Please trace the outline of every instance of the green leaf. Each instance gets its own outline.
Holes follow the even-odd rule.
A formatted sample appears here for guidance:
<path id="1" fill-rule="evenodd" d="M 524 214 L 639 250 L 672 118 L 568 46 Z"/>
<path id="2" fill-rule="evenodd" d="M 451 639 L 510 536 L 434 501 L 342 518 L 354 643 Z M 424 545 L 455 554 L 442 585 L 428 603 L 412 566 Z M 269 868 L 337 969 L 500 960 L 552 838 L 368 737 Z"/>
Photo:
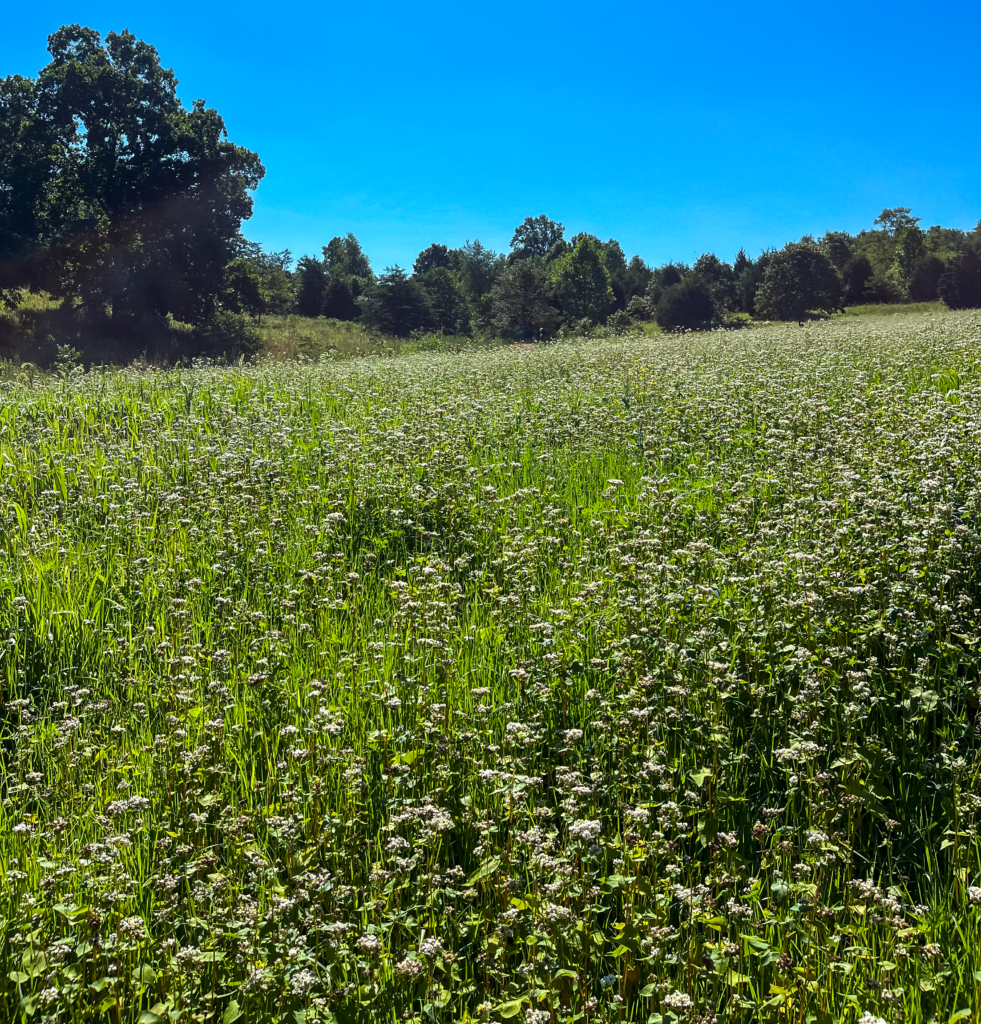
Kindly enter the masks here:
<path id="1" fill-rule="evenodd" d="M 27 972 L 30 977 L 35 977 L 44 973 L 47 968 L 47 961 L 44 952 L 40 950 L 26 950 L 22 957 L 22 968 Z"/>
<path id="2" fill-rule="evenodd" d="M 156 980 L 156 973 L 153 968 L 148 965 L 143 965 L 136 968 L 132 971 L 132 977 L 139 983 L 149 984 Z"/>
<path id="3" fill-rule="evenodd" d="M 31 976 L 21 971 L 14 970 L 8 973 L 8 978 L 16 984 L 23 984 L 28 981 L 29 981 Z"/>
<path id="4" fill-rule="evenodd" d="M 518 999 L 500 1004 L 491 1012 L 497 1013 L 502 1019 L 508 1019 L 516 1016 L 521 1012 L 523 999 Z"/>
<path id="5" fill-rule="evenodd" d="M 713 772 L 709 769 L 700 769 L 700 770 L 689 773 L 691 779 L 700 789 L 706 781 L 713 778 Z"/>
<path id="6" fill-rule="evenodd" d="M 970 1008 L 962 1008 L 949 1017 L 948 1024 L 955 1024 L 955 1022 L 970 1017 L 972 1012 Z"/>
<path id="7" fill-rule="evenodd" d="M 231 1024 L 232 1021 L 237 1021 L 245 1012 L 239 1005 L 239 999 L 232 999 L 225 1008 L 225 1012 L 221 1016 L 221 1024 Z"/>
<path id="8" fill-rule="evenodd" d="M 644 998 L 648 998 L 652 997 L 655 991 L 655 987 L 654 983 L 649 983 L 642 988 L 638 993 L 639 997 Z"/>
<path id="9" fill-rule="evenodd" d="M 467 885 L 470 886 L 490 876 L 500 867 L 501 857 L 493 857 L 484 861 L 478 869 L 467 879 Z"/>

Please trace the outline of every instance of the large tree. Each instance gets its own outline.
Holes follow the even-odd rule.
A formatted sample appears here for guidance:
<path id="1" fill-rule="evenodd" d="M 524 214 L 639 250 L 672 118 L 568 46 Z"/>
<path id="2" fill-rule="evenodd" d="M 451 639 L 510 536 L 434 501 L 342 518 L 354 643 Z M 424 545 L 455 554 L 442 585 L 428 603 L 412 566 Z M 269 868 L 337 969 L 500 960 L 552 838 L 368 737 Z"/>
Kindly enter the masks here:
<path id="1" fill-rule="evenodd" d="M 363 305 L 362 319 L 369 325 L 387 335 L 398 337 L 406 337 L 414 330 L 428 326 L 430 322 L 431 312 L 428 295 L 419 280 L 408 276 L 402 268 L 396 265 L 386 269 L 366 295 Z"/>
<path id="2" fill-rule="evenodd" d="M 513 261 L 532 257 L 546 257 L 553 248 L 564 239 L 564 227 L 561 223 L 551 220 L 543 214 L 536 217 L 527 217 L 515 230 L 510 244 L 511 252 L 509 259 Z"/>
<path id="3" fill-rule="evenodd" d="M 764 315 L 777 320 L 800 320 L 810 311 L 832 311 L 840 307 L 842 300 L 841 282 L 829 258 L 817 245 L 807 242 L 791 243 L 772 255 L 755 298 L 756 309 Z"/>
<path id="4" fill-rule="evenodd" d="M 497 331 L 504 336 L 526 340 L 553 335 L 560 318 L 559 311 L 549 302 L 551 283 L 545 259 L 537 257 L 515 261 L 501 273 L 494 285 L 491 294 L 492 320 Z"/>
<path id="5" fill-rule="evenodd" d="M 252 214 L 251 195 L 264 174 L 258 155 L 228 141 L 222 117 L 198 99 L 188 111 L 177 96 L 174 72 L 162 67 L 156 50 L 127 31 L 101 36 L 91 29 L 71 24 L 60 29 L 47 40 L 52 59 L 35 80 L 13 77 L 0 82 L 0 237 L 4 237 L 2 284 L 45 288 L 88 316 L 118 323 L 171 312 L 178 320 L 202 322 L 211 316 L 225 287 L 225 269 L 238 252 L 240 223 Z"/>
<path id="6" fill-rule="evenodd" d="M 615 298 L 611 285 L 611 279 L 605 263 L 603 244 L 592 235 L 579 235 L 574 241 L 574 248 L 553 262 L 551 266 L 551 275 L 555 290 L 563 311 L 571 321 L 586 320 L 596 323 L 607 315 L 614 306 Z"/>

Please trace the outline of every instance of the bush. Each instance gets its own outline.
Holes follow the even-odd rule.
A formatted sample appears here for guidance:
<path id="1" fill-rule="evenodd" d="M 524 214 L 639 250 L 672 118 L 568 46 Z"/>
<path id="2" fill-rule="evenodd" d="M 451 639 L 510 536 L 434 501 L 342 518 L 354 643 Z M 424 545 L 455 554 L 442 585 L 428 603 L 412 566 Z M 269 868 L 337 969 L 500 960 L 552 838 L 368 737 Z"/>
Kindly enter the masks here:
<path id="1" fill-rule="evenodd" d="M 707 328 L 719 321 L 719 314 L 710 289 L 701 279 L 693 275 L 665 288 L 657 305 L 655 313 L 656 322 L 663 328 Z"/>
<path id="2" fill-rule="evenodd" d="M 950 264 L 938 281 L 938 293 L 950 309 L 970 308 L 981 308 L 981 258 L 973 249 L 968 249 Z"/>
<path id="3" fill-rule="evenodd" d="M 230 362 L 241 358 L 250 359 L 258 354 L 262 346 L 260 332 L 246 316 L 219 309 L 206 324 L 185 333 L 187 347 L 177 353 L 177 357 L 201 356 L 209 358 L 223 357 Z"/>
<path id="4" fill-rule="evenodd" d="M 773 319 L 784 320 L 800 320 L 811 311 L 831 312 L 841 307 L 842 297 L 841 281 L 828 257 L 813 243 L 790 243 L 772 256 L 755 299 L 758 312 Z"/>

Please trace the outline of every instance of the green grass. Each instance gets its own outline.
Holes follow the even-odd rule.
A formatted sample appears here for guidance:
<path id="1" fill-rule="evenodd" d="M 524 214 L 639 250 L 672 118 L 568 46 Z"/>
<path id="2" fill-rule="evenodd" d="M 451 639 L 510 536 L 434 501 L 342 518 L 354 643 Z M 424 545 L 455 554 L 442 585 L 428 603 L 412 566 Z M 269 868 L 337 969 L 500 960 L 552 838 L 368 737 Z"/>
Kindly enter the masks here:
<path id="1" fill-rule="evenodd" d="M 925 302 L 897 304 L 869 304 L 845 307 L 844 316 L 885 316 L 919 314 L 925 313 L 946 314 L 948 310 L 945 304 L 939 300 L 934 302 Z"/>
<path id="2" fill-rule="evenodd" d="M 981 997 L 981 847 L 979 843 L 979 356 L 975 312 L 587 342 L 224 369 L 12 376 L 0 381 L 0 790 L 0 1019 L 21 1022 L 500 1021 L 780 1022 L 977 1021 Z"/>

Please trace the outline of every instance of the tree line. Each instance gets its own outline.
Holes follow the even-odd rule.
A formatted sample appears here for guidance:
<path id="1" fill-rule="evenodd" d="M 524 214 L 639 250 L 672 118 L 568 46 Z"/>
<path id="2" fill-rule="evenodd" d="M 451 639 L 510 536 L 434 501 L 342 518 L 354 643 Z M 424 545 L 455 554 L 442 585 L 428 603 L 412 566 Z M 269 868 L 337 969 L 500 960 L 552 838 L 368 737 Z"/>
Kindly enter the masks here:
<path id="1" fill-rule="evenodd" d="M 263 315 L 288 314 L 360 322 L 374 332 L 397 338 L 422 332 L 535 340 L 605 324 L 617 331 L 650 319 L 665 328 L 712 327 L 733 314 L 787 320 L 861 303 L 944 300 L 949 307 L 981 307 L 981 224 L 972 232 L 936 225 L 924 230 L 908 208 L 885 209 L 867 231 L 809 236 L 752 258 L 741 250 L 731 264 L 708 252 L 689 265 L 678 261 L 651 268 L 638 254 L 628 259 L 619 242 L 582 232 L 567 238 L 564 225 L 543 215 L 526 218 L 515 230 L 507 253 L 497 253 L 475 240 L 455 249 L 435 242 L 417 255 L 410 270 L 394 265 L 376 274 L 355 235 L 333 237 L 320 251 L 294 262 L 290 251 L 268 252 L 240 233 L 264 170 L 258 155 L 229 141 L 222 117 L 199 99 L 188 110 L 177 97 L 174 72 L 162 67 L 156 49 L 127 32 L 100 34 L 72 24 L 48 37 L 49 62 L 35 78 L 12 75 L 0 81 L 0 351 L 45 355 L 64 342 L 101 361 L 124 360 L 141 351 L 162 359 L 255 353 Z M 24 301 L 32 293 L 48 297 L 47 305 Z"/>
<path id="2" fill-rule="evenodd" d="M 829 231 L 820 239 L 809 236 L 751 259 L 742 249 L 730 265 L 711 252 L 703 254 L 691 265 L 675 262 L 651 268 L 637 254 L 628 261 L 619 242 L 582 232 L 566 240 L 564 225 L 543 215 L 526 218 L 515 230 L 508 253 L 498 255 L 476 241 L 454 249 L 436 242 L 417 254 L 411 273 L 396 265 L 375 277 L 356 237 L 336 237 L 323 247 L 321 258 L 304 256 L 295 270 L 296 311 L 306 316 L 358 320 L 384 334 L 403 337 L 422 330 L 464 335 L 483 330 L 522 341 L 553 336 L 560 330 L 585 330 L 603 322 L 622 329 L 634 322 L 653 320 L 665 328 L 714 326 L 733 313 L 784 320 L 840 310 L 846 305 L 944 300 L 952 308 L 981 306 L 981 221 L 973 232 L 935 226 L 923 230 L 909 208 L 883 209 L 872 229 L 855 234 Z"/>

